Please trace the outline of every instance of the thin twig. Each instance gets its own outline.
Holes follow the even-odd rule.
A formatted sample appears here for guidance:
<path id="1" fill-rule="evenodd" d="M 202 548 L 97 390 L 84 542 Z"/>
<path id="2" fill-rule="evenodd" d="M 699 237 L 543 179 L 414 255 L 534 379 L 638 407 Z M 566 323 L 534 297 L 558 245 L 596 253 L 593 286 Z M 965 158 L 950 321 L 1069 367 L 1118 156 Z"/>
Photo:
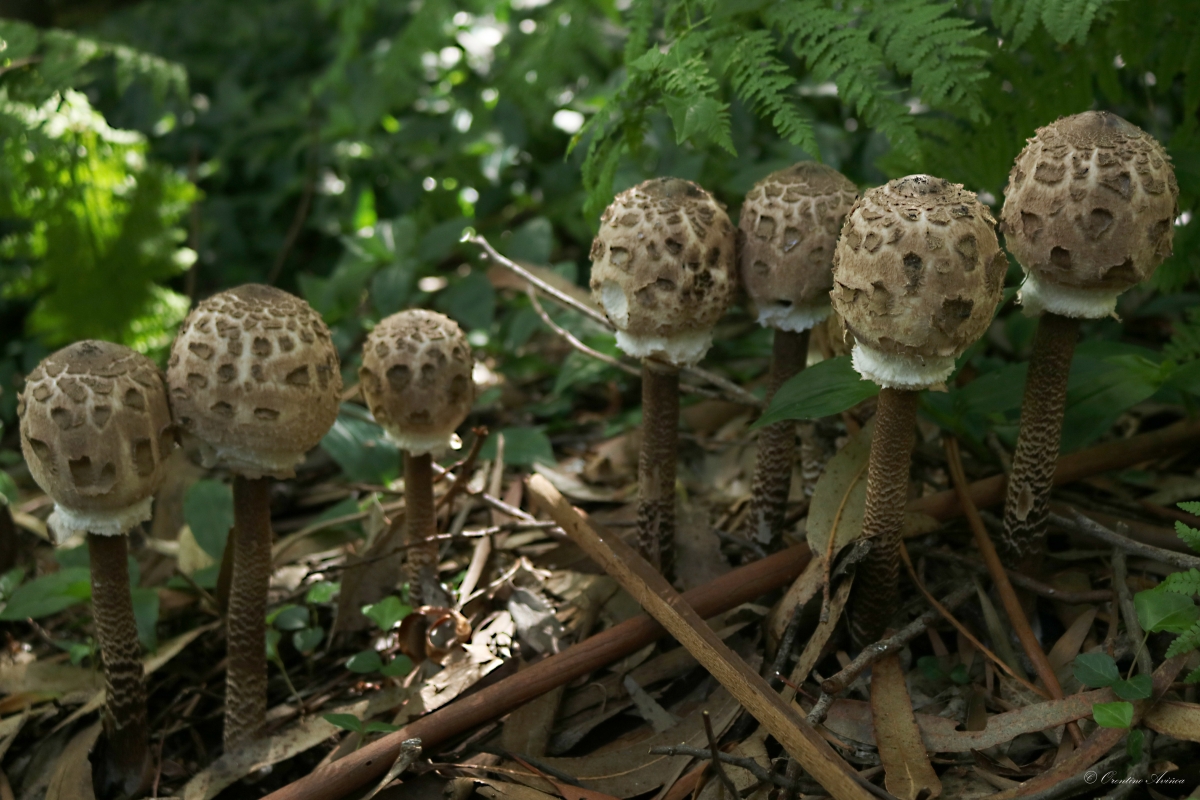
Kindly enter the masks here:
<path id="1" fill-rule="evenodd" d="M 456 495 L 464 490 L 469 482 L 480 451 L 489 434 L 487 426 L 479 426 L 472 429 L 474 440 L 465 458 L 452 468 L 455 473 L 455 478 L 449 489 L 437 502 L 436 507 L 440 508 L 450 503 Z"/>
<path id="2" fill-rule="evenodd" d="M 1097 603 L 1110 600 L 1112 595 L 1109 590 L 1072 591 L 1062 590 L 1036 580 L 1013 570 L 1006 569 L 1006 573 L 1012 583 L 1045 598 L 1072 604 Z M 987 565 L 969 556 L 937 548 L 918 545 L 910 545 L 910 552 L 917 555 L 960 564 L 980 573 L 987 573 Z"/>
<path id="3" fill-rule="evenodd" d="M 815 791 L 816 784 L 811 781 L 790 781 L 782 775 L 770 771 L 751 758 L 718 751 L 717 755 L 719 762 L 740 768 L 750 773 L 760 782 L 773 784 L 782 788 L 797 788 L 801 791 Z M 682 756 L 704 759 L 713 757 L 710 750 L 685 745 L 655 746 L 648 751 L 653 755 Z"/>
<path id="4" fill-rule="evenodd" d="M 539 278 L 527 269 L 497 252 L 486 238 L 477 233 L 464 237 L 464 241 L 474 244 L 483 250 L 486 258 L 511 271 L 558 302 L 586 316 L 610 332 L 616 330 L 611 322 L 600 312 Z M 761 409 L 766 408 L 766 402 L 752 394 L 728 379 L 697 366 L 683 367 L 683 372 L 694 376 L 720 389 L 731 401 Z"/>
<path id="5" fill-rule="evenodd" d="M 963 507 L 968 524 L 973 533 L 976 545 L 982 556 L 1001 600 L 1010 624 L 1039 678 L 1053 699 L 1062 699 L 1064 694 L 1057 676 L 1038 640 L 1014 591 L 994 545 L 971 498 L 957 442 L 954 437 L 944 437 L 944 449 L 952 479 Z M 1070 723 L 1066 728 L 1077 746 L 1083 742 L 1084 736 L 1076 724 Z"/>
<path id="6" fill-rule="evenodd" d="M 837 695 L 853 682 L 866 668 L 886 655 L 903 647 L 924 633 L 928 628 L 940 615 L 939 609 L 934 608 L 927 611 L 891 636 L 863 648 L 857 656 L 839 672 L 822 681 L 821 688 L 824 693 L 831 695 Z M 946 597 L 941 604 L 947 609 L 954 609 L 974 593 L 974 587 L 970 585 L 963 585 Z"/>
<path id="7" fill-rule="evenodd" d="M 537 288 L 530 282 L 525 289 L 535 311 L 546 324 L 578 351 L 635 377 L 641 377 L 641 370 L 625 363 L 613 357 L 595 350 L 587 345 L 576 337 L 572 333 L 556 323 L 545 310 L 537 296 Z"/>
<path id="8" fill-rule="evenodd" d="M 1111 530 L 1087 517 L 1075 509 L 1071 509 L 1072 519 L 1051 512 L 1049 519 L 1053 525 L 1103 541 L 1128 553 L 1162 562 L 1183 570 L 1200 568 L 1200 557 L 1174 552 L 1136 541 Z"/>
<path id="9" fill-rule="evenodd" d="M 718 746 L 708 711 L 702 711 L 702 719 L 709 746 L 709 752 L 714 771 L 719 779 L 721 789 L 729 792 L 730 800 L 739 800 L 740 795 L 736 787 L 725 771 L 720 758 L 721 752 Z M 724 791 L 719 791 L 717 800 L 724 800 Z"/>
<path id="10" fill-rule="evenodd" d="M 1088 769 L 1059 782 L 1043 791 L 1024 796 L 1021 800 L 1062 800 L 1082 793 L 1093 788 L 1098 776 L 1102 776 L 1123 759 L 1126 753 L 1122 750 L 1089 767 Z"/>
<path id="11" fill-rule="evenodd" d="M 1046 690 L 1039 688 L 1020 676 L 1007 664 L 975 637 L 973 633 L 936 600 L 920 580 L 917 575 L 906 547 L 902 544 L 899 552 L 903 563 L 913 583 L 926 598 L 929 603 L 934 606 L 945 619 L 949 622 L 979 651 L 1013 679 L 1034 693 L 1049 699 L 1049 694 Z"/>
<path id="12" fill-rule="evenodd" d="M 1127 566 L 1125 554 L 1115 547 L 1112 562 L 1112 579 L 1119 601 L 1120 612 L 1131 641 L 1137 645 L 1141 643 L 1145 634 L 1141 627 L 1133 600 L 1127 584 Z M 1136 658 L 1140 674 L 1150 675 L 1154 670 L 1150 655 L 1146 647 L 1138 646 Z"/>
<path id="13" fill-rule="evenodd" d="M 807 721 L 812 725 L 817 725 L 823 722 L 836 696 L 823 692 L 807 714 Z"/>

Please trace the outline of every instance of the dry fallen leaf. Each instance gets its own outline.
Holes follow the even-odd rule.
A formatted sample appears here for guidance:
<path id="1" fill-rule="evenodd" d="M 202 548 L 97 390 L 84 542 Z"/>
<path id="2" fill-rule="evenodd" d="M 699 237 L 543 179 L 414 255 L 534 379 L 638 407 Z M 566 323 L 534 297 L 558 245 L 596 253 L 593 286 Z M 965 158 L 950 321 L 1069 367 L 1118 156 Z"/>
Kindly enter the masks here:
<path id="1" fill-rule="evenodd" d="M 915 718 L 898 654 L 891 654 L 875 662 L 872 668 L 871 701 L 878 751 L 885 770 L 885 787 L 901 800 L 915 800 L 922 797 L 932 800 L 941 794 L 942 787 L 930 762 Z"/>
<path id="2" fill-rule="evenodd" d="M 92 782 L 92 765 L 88 757 L 94 746 L 102 730 L 102 723 L 97 722 L 74 735 L 55 765 L 46 791 L 45 800 L 95 800 Z"/>

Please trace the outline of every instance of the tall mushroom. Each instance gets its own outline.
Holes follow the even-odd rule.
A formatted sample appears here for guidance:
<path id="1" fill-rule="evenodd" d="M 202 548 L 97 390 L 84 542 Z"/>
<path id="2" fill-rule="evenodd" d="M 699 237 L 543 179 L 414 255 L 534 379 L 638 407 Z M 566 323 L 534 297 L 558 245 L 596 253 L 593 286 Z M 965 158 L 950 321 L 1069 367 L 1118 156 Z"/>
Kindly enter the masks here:
<path id="1" fill-rule="evenodd" d="M 473 363 L 470 346 L 463 332 L 453 320 L 433 311 L 417 309 L 399 312 L 382 320 L 369 334 L 364 345 L 360 380 L 365 398 L 373 416 L 403 451 L 405 487 L 405 536 L 410 597 L 417 603 L 435 601 L 442 591 L 436 573 L 438 546 L 432 538 L 437 532 L 432 483 L 432 457 L 448 448 L 452 436 L 470 412 L 474 400 Z"/>
<path id="2" fill-rule="evenodd" d="M 757 311 L 759 325 L 775 329 L 767 399 L 805 366 L 810 330 L 827 318 L 830 312 L 831 267 L 834 250 L 844 219 L 857 197 L 857 187 L 836 169 L 809 160 L 773 173 L 757 183 L 744 200 L 738 226 L 743 233 L 739 256 L 741 280 Z M 794 421 L 781 421 L 760 430 L 746 535 L 762 545 L 776 544 L 781 536 L 790 485 L 796 433 Z"/>
<path id="3" fill-rule="evenodd" d="M 336 420 L 342 385 L 336 349 L 320 316 L 305 301 L 274 287 L 248 284 L 217 294 L 200 303 L 185 320 L 172 347 L 167 373 L 172 412 L 181 430 L 198 442 L 203 465 L 233 472 L 234 524 L 229 546 L 233 548 L 233 566 L 227 620 L 228 657 L 224 738 L 226 752 L 259 733 L 265 721 L 267 678 L 265 614 L 271 573 L 270 480 L 292 477 L 308 450 L 314 448 Z"/>
<path id="4" fill-rule="evenodd" d="M 871 551 L 859 566 L 850 612 L 851 633 L 860 645 L 877 640 L 898 606 L 898 553 L 909 484 L 910 463 L 920 391 L 943 384 L 953 371 L 956 359 L 987 330 L 1000 299 L 1007 261 L 999 248 L 990 211 L 962 186 L 928 175 L 913 175 L 867 191 L 848 216 L 835 252 L 832 301 L 854 343 L 851 361 L 862 377 L 881 385 L 869 462 L 862 536 L 871 542 Z"/>
<path id="5" fill-rule="evenodd" d="M 1017 158 L 1009 178 L 1000 224 L 1007 246 L 1027 274 L 1019 295 L 1026 314 L 1039 317 L 1028 371 L 1017 444 L 1007 487 L 1002 546 L 1013 565 L 1030 567 L 1044 547 L 1050 493 L 1059 449 L 1069 373 L 1081 319 L 1101 319 L 1114 313 L 1118 295 L 1150 276 L 1171 250 L 1179 190 L 1168 155 L 1154 138 L 1115 114 L 1091 111 L 1064 118 L 1038 130 Z"/>
<path id="6" fill-rule="evenodd" d="M 729 306 L 735 292 L 735 231 L 724 209 L 710 194 L 692 181 L 656 177 L 619 194 L 601 217 L 601 227 L 591 246 L 591 295 L 617 329 L 616 342 L 624 353 L 642 359 L 642 440 L 639 465 L 638 549 L 657 568 L 669 575 L 674 556 L 676 455 L 679 402 L 679 369 L 699 363 L 711 345 L 714 326 Z"/>
<path id="7" fill-rule="evenodd" d="M 28 377 L 18 405 L 22 450 L 33 478 L 56 503 L 49 523 L 59 543 L 76 532 L 85 532 L 90 559 L 94 624 L 106 681 L 106 703 L 103 717 L 107 740 L 103 785 L 131 796 L 139 791 L 148 775 L 147 714 L 140 645 L 133 608 L 125 533 L 150 518 L 152 497 L 164 478 L 163 464 L 173 445 L 173 432 L 163 379 L 152 361 L 126 347 L 104 341 L 80 341 L 48 356 Z"/>

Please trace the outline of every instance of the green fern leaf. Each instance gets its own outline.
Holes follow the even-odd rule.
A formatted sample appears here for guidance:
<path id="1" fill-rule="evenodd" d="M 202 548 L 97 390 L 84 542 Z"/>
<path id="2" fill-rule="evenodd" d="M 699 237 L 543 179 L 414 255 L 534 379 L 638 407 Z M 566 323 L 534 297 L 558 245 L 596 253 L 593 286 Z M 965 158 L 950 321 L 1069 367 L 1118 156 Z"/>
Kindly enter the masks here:
<path id="1" fill-rule="evenodd" d="M 1200 552 L 1200 530 L 1188 526 L 1181 521 L 1176 521 L 1175 528 L 1178 535 L 1193 551 Z M 1190 505 L 1200 505 L 1200 504 L 1187 504 Z"/>
<path id="2" fill-rule="evenodd" d="M 1187 675 L 1184 679 L 1184 683 L 1200 683 L 1200 666 Z"/>
<path id="3" fill-rule="evenodd" d="M 1193 595 L 1200 595 L 1200 569 L 1194 568 L 1187 571 L 1170 573 L 1159 586 L 1165 591 L 1182 594 Z"/>
<path id="4" fill-rule="evenodd" d="M 1181 502 L 1177 504 L 1180 509 L 1188 513 L 1195 515 L 1200 515 L 1200 501 L 1192 501 L 1188 502 Z"/>
<path id="5" fill-rule="evenodd" d="M 1177 655 L 1190 652 L 1200 646 L 1200 621 L 1197 621 L 1193 626 L 1179 635 L 1171 644 L 1165 654 L 1167 658 L 1171 658 Z"/>
<path id="6" fill-rule="evenodd" d="M 1191 308 L 1187 312 L 1184 320 L 1175 326 L 1171 339 L 1164 347 L 1164 355 L 1169 358 L 1179 363 L 1186 363 L 1200 358 L 1200 308 Z"/>

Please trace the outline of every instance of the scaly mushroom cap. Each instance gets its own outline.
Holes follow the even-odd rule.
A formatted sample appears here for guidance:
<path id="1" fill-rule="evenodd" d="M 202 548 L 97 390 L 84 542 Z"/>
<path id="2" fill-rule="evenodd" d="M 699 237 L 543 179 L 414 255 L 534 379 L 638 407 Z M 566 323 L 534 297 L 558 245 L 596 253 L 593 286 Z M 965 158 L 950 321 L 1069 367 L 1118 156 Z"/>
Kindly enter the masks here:
<path id="1" fill-rule="evenodd" d="M 249 478 L 294 476 L 294 467 L 314 448 L 336 420 L 342 387 L 337 353 L 324 321 L 305 301 L 271 286 L 248 284 L 215 295 L 204 301 L 186 318 L 172 347 L 167 374 L 173 416 L 183 430 L 199 440 L 204 466 L 225 468 Z"/>
<path id="2" fill-rule="evenodd" d="M 888 388 L 919 389 L 941 384 L 953 370 L 955 359 L 986 331 L 1000 298 L 1007 263 L 995 237 L 993 216 L 973 193 L 940 178 L 915 174 L 867 191 L 847 217 L 834 257 L 832 303 L 854 337 L 853 364 L 862 376 Z"/>
<path id="3" fill-rule="evenodd" d="M 469 343 L 459 326 L 446 316 L 423 308 L 395 313 L 380 322 L 367 337 L 363 351 L 363 365 L 359 373 L 365 399 L 374 417 L 396 443 L 411 454 L 439 453 L 447 447 L 455 431 L 468 415 L 474 402 L 473 362 Z"/>
<path id="4" fill-rule="evenodd" d="M 744 234 L 739 257 L 742 282 L 757 310 L 759 325 L 795 332 L 809 330 L 830 314 L 829 292 L 832 288 L 832 262 L 835 246 L 846 215 L 857 198 L 857 188 L 849 179 L 830 167 L 807 160 L 773 173 L 757 183 L 747 196 L 740 214 L 739 227 Z"/>
<path id="5" fill-rule="evenodd" d="M 590 285 L 594 299 L 617 328 L 617 344 L 625 353 L 638 358 L 653 357 L 681 367 L 700 362 L 711 345 L 713 328 L 732 301 L 736 288 L 734 269 L 736 243 L 735 231 L 723 207 L 705 190 L 693 182 L 672 178 L 655 178 L 619 194 L 601 217 L 601 226 L 591 248 L 592 267 Z"/>
<path id="6" fill-rule="evenodd" d="M 1173 222 L 1177 215 L 1178 186 L 1168 154 L 1153 137 L 1118 116 L 1107 112 L 1090 111 L 1061 119 L 1039 130 L 1019 155 L 1010 174 L 1001 220 L 1006 245 L 1028 275 L 1019 296 L 1028 314 L 1047 312 L 1075 318 L 1101 318 L 1113 313 L 1118 295 L 1150 276 L 1172 250 Z"/>
<path id="7" fill-rule="evenodd" d="M 173 448 L 174 437 L 164 382 L 154 362 L 122 345 L 85 339 L 49 355 L 27 376 L 25 389 L 18 402 L 22 450 L 33 478 L 57 504 L 49 522 L 59 542 L 78 531 L 117 536 L 150 518 L 152 497 L 164 478 L 163 463 Z"/>

